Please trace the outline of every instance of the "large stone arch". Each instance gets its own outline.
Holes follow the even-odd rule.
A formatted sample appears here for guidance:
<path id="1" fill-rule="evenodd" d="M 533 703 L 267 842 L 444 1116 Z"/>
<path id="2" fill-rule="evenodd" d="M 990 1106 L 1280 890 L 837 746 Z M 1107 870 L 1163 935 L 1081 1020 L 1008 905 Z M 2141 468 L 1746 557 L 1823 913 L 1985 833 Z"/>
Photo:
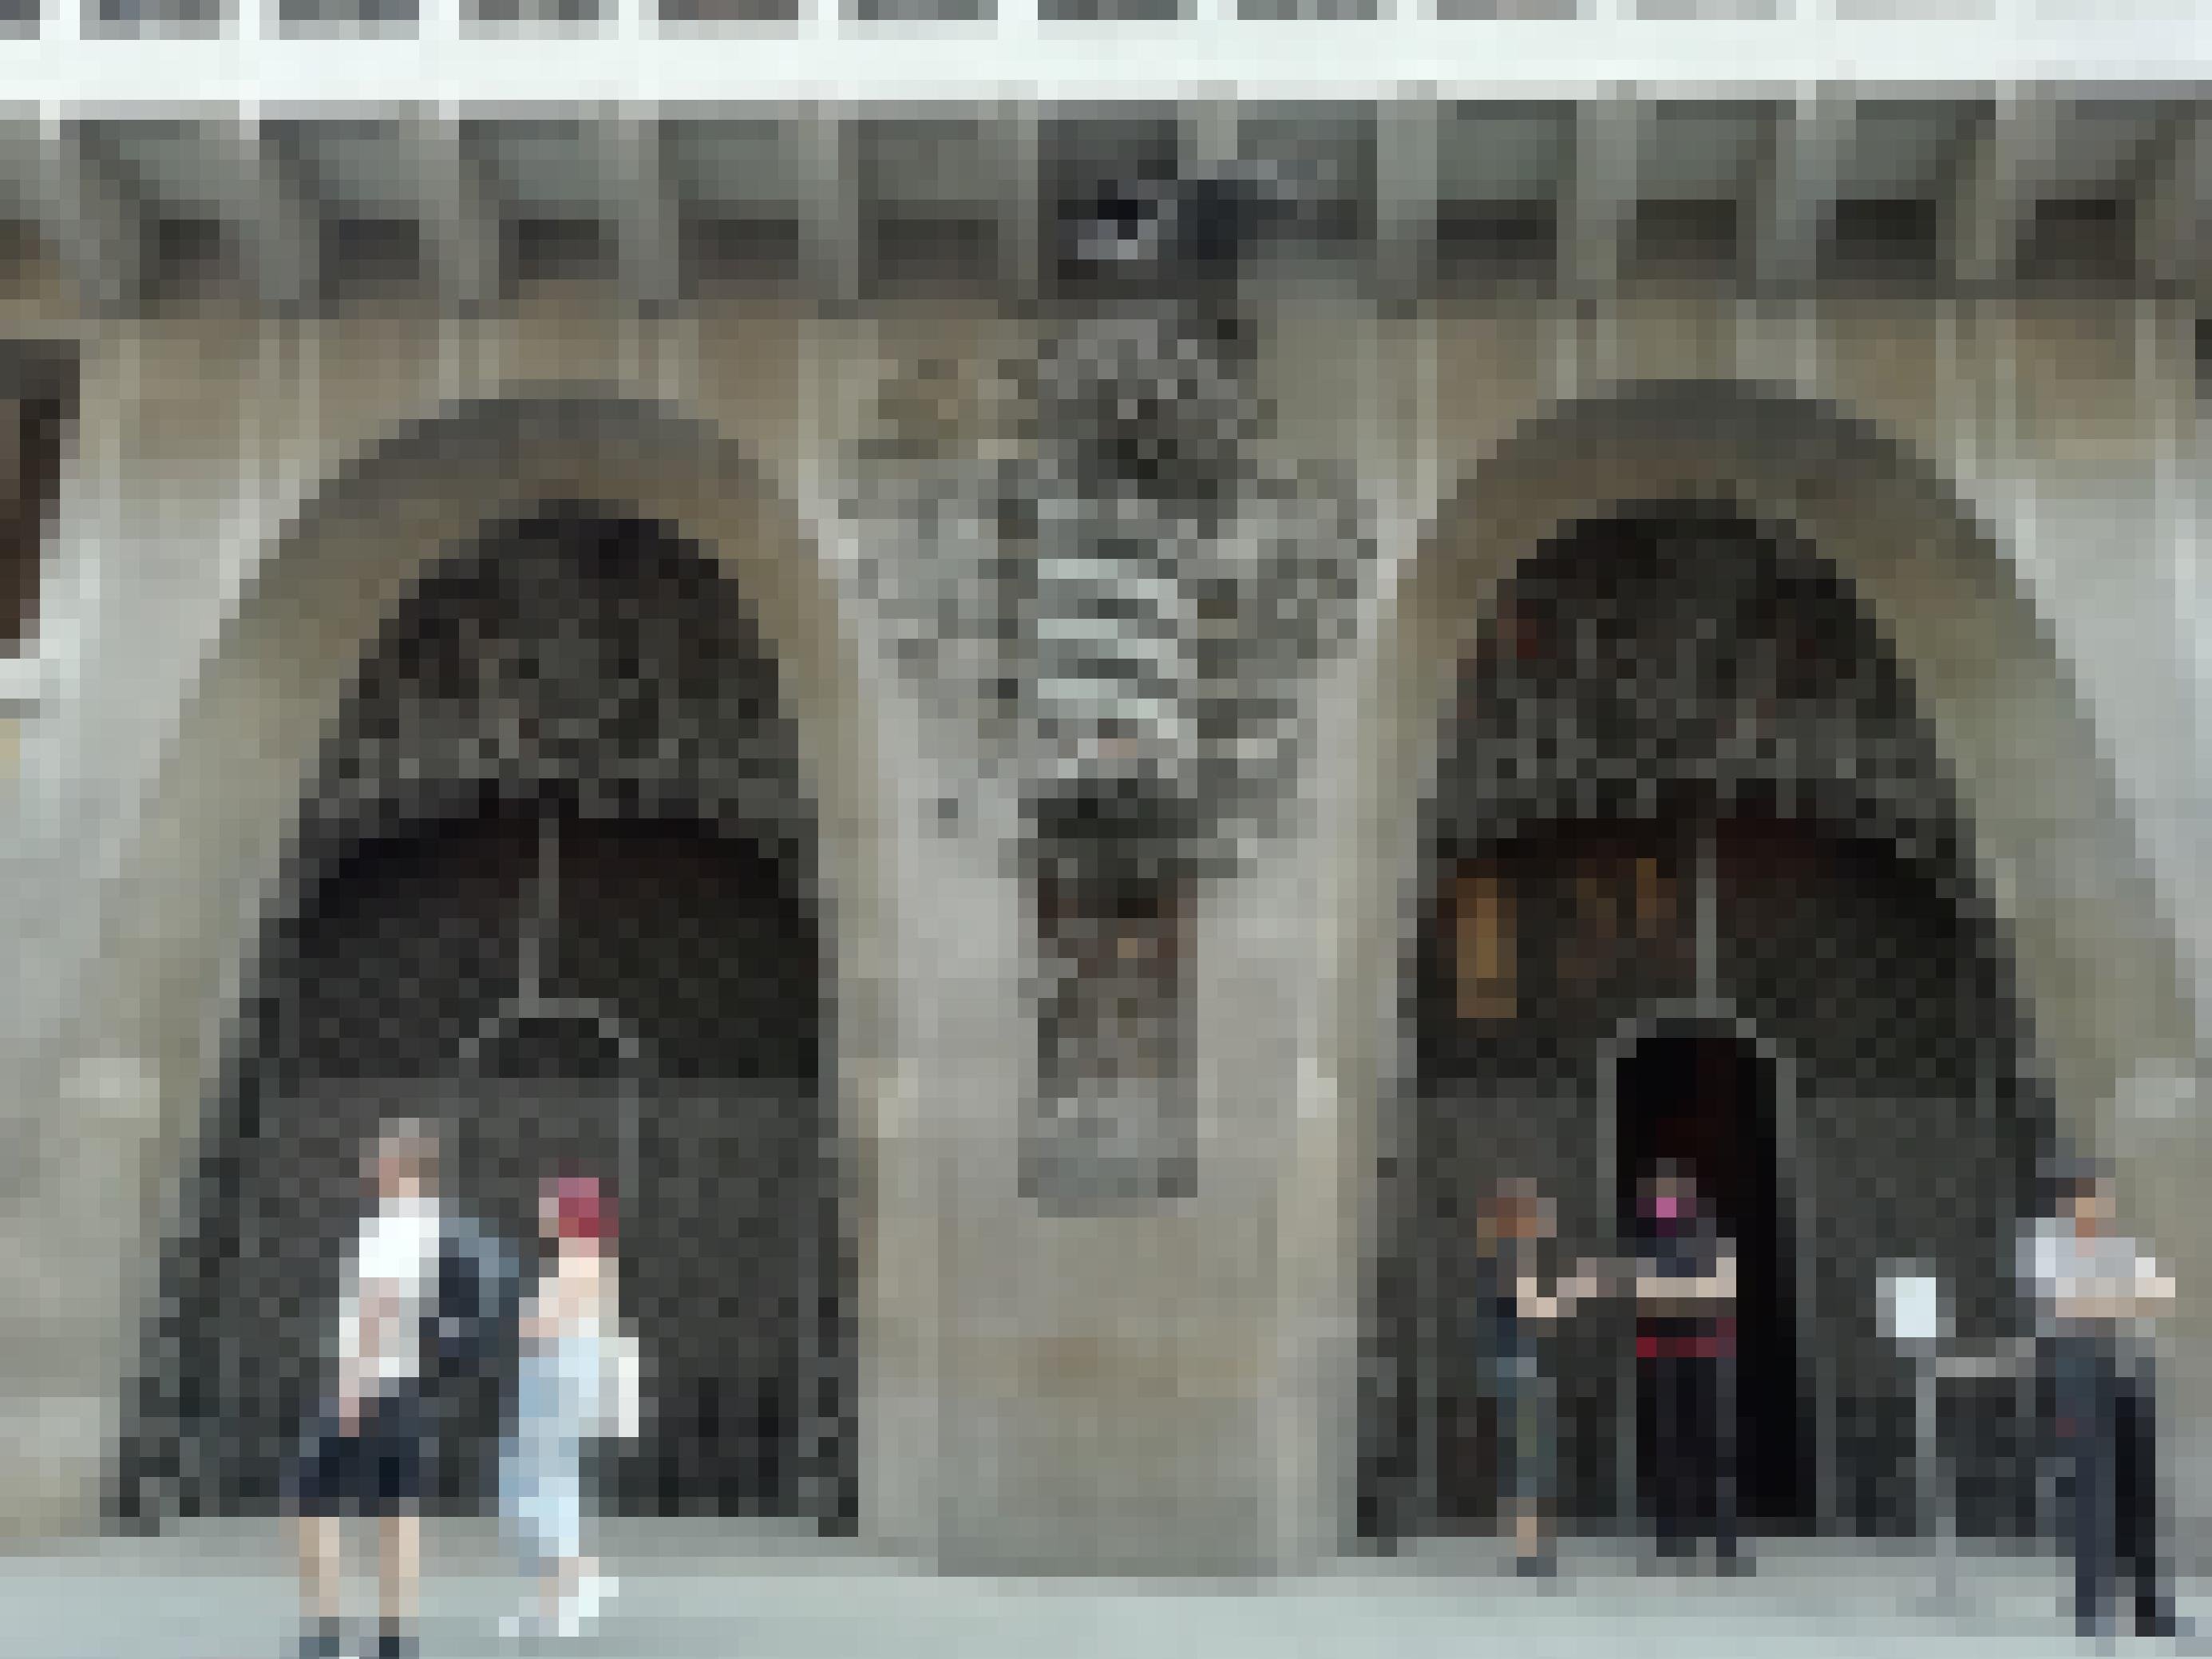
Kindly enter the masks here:
<path id="1" fill-rule="evenodd" d="M 1341 1543 L 1352 1538 L 1360 1307 L 1376 1234 L 1378 1160 L 1389 1155 L 1396 1082 L 1406 1073 L 1401 1003 L 1406 931 L 1418 910 L 1423 807 L 1437 773 L 1456 672 L 1504 574 L 1572 523 L 1639 502 L 1702 500 L 1793 531 L 1849 580 L 1904 665 L 1969 821 L 1976 863 L 2009 937 L 2063 1127 L 2081 1144 L 2124 1154 L 2111 1129 L 2115 1098 L 2145 1071 L 2199 1072 L 2191 987 L 2072 671 L 1993 532 L 1934 471 L 1897 442 L 1830 405 L 1747 386 L 1700 382 L 1638 385 L 1558 407 L 1522 427 L 1464 471 L 1394 575 L 1325 750 L 1316 790 L 1334 951 L 1322 953 L 1314 1059 L 1337 1109 L 1300 1122 L 1284 1283 L 1346 1313 L 1319 1342 L 1342 1345 L 1324 1364 L 1316 1508 Z M 2143 1230 L 2184 1271 L 2212 1264 L 2212 1232 L 2187 1200 L 2187 1172 L 2130 1166 L 2122 1156 L 2122 1183 Z M 2203 1366 L 2185 1364 L 2174 1416 L 2202 1408 Z M 2184 1317 L 2183 1350 L 2201 1349 L 2201 1332 Z"/>
<path id="2" fill-rule="evenodd" d="M 97 1142 L 105 1185 L 143 1225 L 116 1227 L 104 1285 L 88 1279 L 53 1363 L 54 1390 L 118 1401 L 158 1284 L 159 1244 L 178 1224 L 204 1102 L 269 906 L 280 899 L 301 808 L 328 725 L 378 628 L 428 567 L 479 533 L 547 500 L 578 500 L 670 526 L 717 562 L 741 592 L 777 672 L 819 830 L 817 893 L 837 1011 L 836 1122 L 849 1150 L 860 1330 L 872 1328 L 869 1164 L 878 1058 L 893 1052 L 881 958 L 890 932 L 880 793 L 865 676 L 830 568 L 797 512 L 748 453 L 702 422 L 664 408 L 584 388 L 560 387 L 447 409 L 374 440 L 315 493 L 259 560 L 232 615 L 204 659 L 143 805 L 135 836 L 103 902 L 100 943 L 88 981 L 76 998 L 59 1055 L 123 1060 L 138 1103 L 122 1133 Z M 64 1506 L 88 1508 L 99 1484 L 83 1468 L 57 1472 Z"/>

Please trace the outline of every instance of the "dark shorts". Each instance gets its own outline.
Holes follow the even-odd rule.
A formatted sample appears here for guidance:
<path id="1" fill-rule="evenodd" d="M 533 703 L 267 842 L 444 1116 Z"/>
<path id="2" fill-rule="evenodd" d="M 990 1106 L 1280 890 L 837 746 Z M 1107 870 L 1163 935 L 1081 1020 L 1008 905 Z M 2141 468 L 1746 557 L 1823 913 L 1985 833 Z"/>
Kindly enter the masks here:
<path id="1" fill-rule="evenodd" d="M 356 1514 L 376 1516 L 411 1511 L 421 1504 L 429 1458 L 424 1416 L 418 1393 L 404 1388 L 364 1403 L 355 1433 L 343 1433 L 334 1401 L 326 1403 L 307 1428 L 292 1472 L 286 1495 L 295 1513 L 314 1516 Z"/>

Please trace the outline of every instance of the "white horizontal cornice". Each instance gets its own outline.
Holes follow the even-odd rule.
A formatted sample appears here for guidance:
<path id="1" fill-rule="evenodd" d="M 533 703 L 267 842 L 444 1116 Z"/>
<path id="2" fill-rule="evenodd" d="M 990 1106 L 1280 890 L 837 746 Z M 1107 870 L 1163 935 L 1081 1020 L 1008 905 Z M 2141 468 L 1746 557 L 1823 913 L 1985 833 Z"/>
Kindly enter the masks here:
<path id="1" fill-rule="evenodd" d="M 1784 95 L 1838 79 L 1891 91 L 2026 83 L 2179 88 L 2212 72 L 2212 31 L 2165 20 L 1868 19 L 1534 21 L 1505 20 L 1249 21 L 1215 15 L 1167 23 L 1060 24 L 1017 15 L 997 22 L 905 26 L 895 31 L 812 15 L 783 27 L 660 30 L 628 9 L 594 32 L 483 34 L 434 27 L 410 38 L 300 37 L 258 31 L 208 39 L 84 38 L 56 26 L 0 53 L 0 100 L 74 116 L 177 105 L 181 88 L 196 104 L 258 104 L 264 113 L 434 101 L 543 106 L 648 98 L 659 104 L 993 101 L 1181 100 L 1197 63 L 1242 99 L 1389 99 L 1417 87 L 1449 97 L 1589 98 L 1633 85 L 1640 94 Z"/>

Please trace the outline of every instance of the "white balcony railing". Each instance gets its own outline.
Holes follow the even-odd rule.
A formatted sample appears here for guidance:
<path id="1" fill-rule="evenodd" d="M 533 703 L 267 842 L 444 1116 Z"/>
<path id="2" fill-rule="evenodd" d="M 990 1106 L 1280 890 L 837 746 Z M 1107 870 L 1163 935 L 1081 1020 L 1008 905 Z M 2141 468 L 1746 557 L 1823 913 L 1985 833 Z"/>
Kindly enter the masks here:
<path id="1" fill-rule="evenodd" d="M 587 102 L 615 98 L 703 102 L 1175 100 L 1217 88 L 1247 98 L 1383 97 L 1431 85 L 1449 95 L 1579 96 L 1620 88 L 1792 90 L 1837 81 L 1901 88 L 1941 84 L 2183 85 L 2212 74 L 2212 24 L 2191 0 L 1917 0 L 1907 9 L 1875 0 L 0 0 L 0 104 L 63 112 L 192 104 L 307 108 L 446 100 L 470 104 Z"/>

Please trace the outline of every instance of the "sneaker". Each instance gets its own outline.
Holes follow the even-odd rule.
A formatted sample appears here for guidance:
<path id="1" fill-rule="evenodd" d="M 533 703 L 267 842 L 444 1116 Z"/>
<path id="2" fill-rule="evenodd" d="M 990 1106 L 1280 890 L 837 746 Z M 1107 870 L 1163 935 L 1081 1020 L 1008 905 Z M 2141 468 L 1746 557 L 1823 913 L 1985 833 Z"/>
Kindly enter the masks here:
<path id="1" fill-rule="evenodd" d="M 578 1616 L 586 1626 L 591 1624 L 613 1599 L 618 1589 L 618 1582 L 613 1576 L 595 1574 L 587 1577 L 580 1583 L 576 1596 Z"/>
<path id="2" fill-rule="evenodd" d="M 305 1626 L 295 1651 L 297 1659 L 344 1659 L 342 1626 L 337 1620 L 314 1621 Z"/>
<path id="3" fill-rule="evenodd" d="M 1515 1570 L 1517 1577 L 1526 1579 L 1548 1580 L 1556 1577 L 1558 1571 L 1556 1558 L 1547 1553 L 1516 1557 Z"/>
<path id="4" fill-rule="evenodd" d="M 611 1600 L 617 1587 L 616 1579 L 594 1574 L 581 1580 L 574 1594 L 562 1603 L 556 1619 L 556 1633 L 563 1639 L 571 1639 L 585 1633 L 592 1626 L 606 1602 Z"/>
<path id="5" fill-rule="evenodd" d="M 380 1630 L 374 1650 L 375 1659 L 418 1659 L 419 1650 L 417 1642 L 411 1632 L 387 1626 Z"/>

